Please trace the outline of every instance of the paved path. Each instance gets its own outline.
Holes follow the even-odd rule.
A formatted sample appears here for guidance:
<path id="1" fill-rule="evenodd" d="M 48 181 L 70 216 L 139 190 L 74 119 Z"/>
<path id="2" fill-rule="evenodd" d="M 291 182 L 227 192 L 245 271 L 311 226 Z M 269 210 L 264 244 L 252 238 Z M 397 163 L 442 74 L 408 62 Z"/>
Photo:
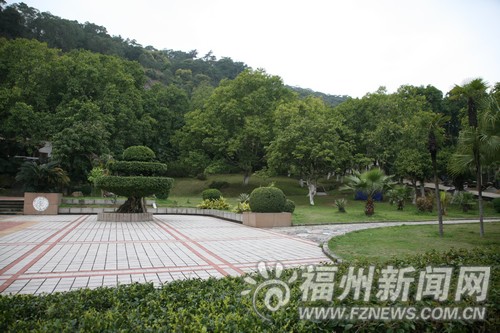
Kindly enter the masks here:
<path id="1" fill-rule="evenodd" d="M 151 281 L 156 285 L 177 279 L 220 277 L 228 275 L 239 275 L 255 270 L 258 262 L 265 261 L 271 264 L 278 261 L 287 267 L 330 261 L 315 242 L 268 230 L 257 229 L 210 217 L 170 215 L 156 215 L 153 222 L 132 223 L 98 222 L 95 215 L 58 215 L 54 216 L 0 216 L 0 293 L 5 294 L 29 293 L 36 294 L 122 284 Z"/>
<path id="2" fill-rule="evenodd" d="M 326 242 L 333 237 L 343 235 L 349 232 L 366 229 L 384 227 L 403 225 L 416 225 L 433 224 L 437 225 L 438 221 L 427 221 L 423 222 L 380 222 L 364 223 L 342 224 L 315 225 L 311 226 L 299 226 L 289 227 L 273 228 L 272 230 L 286 235 L 300 237 L 300 238 L 310 240 L 319 244 Z M 479 223 L 478 219 L 474 220 L 460 220 L 444 221 L 444 225 L 448 224 Z M 500 219 L 488 219 L 484 222 L 500 222 Z M 478 227 L 478 233 L 479 231 L 479 225 Z"/>

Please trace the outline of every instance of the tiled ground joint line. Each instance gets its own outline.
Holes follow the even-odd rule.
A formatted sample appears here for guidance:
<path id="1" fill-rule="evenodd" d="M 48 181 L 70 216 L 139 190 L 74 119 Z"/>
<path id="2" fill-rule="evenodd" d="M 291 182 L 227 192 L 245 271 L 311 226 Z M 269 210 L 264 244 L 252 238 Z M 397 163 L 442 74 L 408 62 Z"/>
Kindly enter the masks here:
<path id="1" fill-rule="evenodd" d="M 225 265 L 234 270 L 240 274 L 246 273 L 233 265 L 224 259 L 207 249 L 196 241 L 190 238 L 170 225 L 166 221 L 156 218 L 154 218 L 156 224 L 185 246 L 196 255 L 215 269 L 220 273 L 226 276 L 230 274 L 227 271 L 206 256 L 201 253 L 193 246 L 195 246 L 203 250 L 210 256 L 216 259 L 221 262 Z"/>
<path id="2" fill-rule="evenodd" d="M 0 287 L 0 293 L 6 289 L 14 282 L 24 273 L 39 260 L 44 256 L 53 248 L 57 245 L 59 241 L 72 231 L 79 225 L 85 221 L 89 216 L 80 216 L 75 220 L 68 225 L 58 230 L 49 237 L 44 240 L 20 257 L 5 267 L 0 271 L 0 276 L 9 270 L 30 255 L 42 247 L 46 245 L 52 239 L 58 235 L 63 233 L 60 237 L 55 240 L 43 251 L 4 282 Z"/>

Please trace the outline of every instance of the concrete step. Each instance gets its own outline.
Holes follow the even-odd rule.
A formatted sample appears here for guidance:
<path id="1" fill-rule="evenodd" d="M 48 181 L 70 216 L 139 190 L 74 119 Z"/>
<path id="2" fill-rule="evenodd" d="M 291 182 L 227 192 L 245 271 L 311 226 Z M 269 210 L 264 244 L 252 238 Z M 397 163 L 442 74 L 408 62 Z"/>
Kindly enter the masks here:
<path id="1" fill-rule="evenodd" d="M 23 214 L 24 206 L 24 201 L 22 200 L 0 200 L 0 214 L 6 215 L 5 214 L 11 215 L 14 214 Z"/>

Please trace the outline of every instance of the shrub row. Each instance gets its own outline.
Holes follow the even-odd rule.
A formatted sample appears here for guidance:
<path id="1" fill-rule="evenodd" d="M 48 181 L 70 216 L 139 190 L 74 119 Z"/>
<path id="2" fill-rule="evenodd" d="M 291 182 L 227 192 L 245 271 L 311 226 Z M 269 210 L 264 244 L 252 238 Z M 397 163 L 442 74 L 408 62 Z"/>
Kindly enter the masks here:
<path id="1" fill-rule="evenodd" d="M 109 191 L 121 196 L 130 197 L 144 197 L 155 194 L 159 195 L 166 200 L 173 184 L 173 179 L 165 177 L 147 177 L 135 176 L 131 177 L 111 176 L 107 176 L 97 179 L 97 186 L 102 189 Z"/>
<path id="2" fill-rule="evenodd" d="M 313 306 L 353 307 L 362 306 L 373 306 L 386 307 L 407 306 L 435 308 L 446 306 L 462 307 L 475 306 L 485 306 L 487 310 L 487 321 L 468 321 L 394 320 L 375 321 L 359 320 L 355 321 L 341 320 L 309 321 L 299 319 L 298 308 L 312 304 L 301 300 L 302 292 L 300 287 L 304 280 L 300 278 L 290 284 L 290 303 L 274 312 L 264 313 L 270 320 L 265 322 L 253 311 L 251 294 L 242 297 L 241 292 L 253 288 L 241 277 L 227 277 L 220 279 L 201 280 L 197 279 L 170 282 L 157 289 L 151 284 L 135 284 L 113 288 L 83 289 L 69 292 L 38 296 L 28 295 L 0 296 L 0 332 L 7 332 L 115 332 L 119 331 L 136 332 L 335 332 L 499 332 L 500 326 L 500 254 L 493 250 L 454 250 L 444 253 L 430 252 L 422 255 L 395 260 L 376 266 L 376 274 L 380 274 L 380 269 L 391 265 L 402 268 L 413 267 L 419 272 L 429 265 L 435 267 L 440 266 L 453 267 L 456 272 L 460 266 L 490 266 L 492 270 L 487 301 L 479 304 L 468 298 L 459 302 L 438 302 L 426 297 L 420 301 L 412 300 L 416 287 L 410 290 L 409 302 L 391 301 L 380 302 L 375 299 L 376 289 L 372 289 L 371 298 L 368 302 L 356 301 L 349 296 L 341 301 L 336 299 L 332 302 L 317 301 Z M 286 269 L 278 279 L 287 282 L 296 270 Z M 344 263 L 338 265 L 337 277 L 346 274 L 350 264 Z M 256 282 L 254 287 L 267 280 L 255 273 L 252 277 Z M 257 299 L 256 305 L 261 306 L 265 296 L 263 292 Z M 369 263 L 361 263 L 353 266 L 366 269 Z M 270 278 L 275 276 L 271 271 Z M 455 290 L 450 290 L 451 296 Z"/>
<path id="3" fill-rule="evenodd" d="M 113 175 L 130 176 L 167 176 L 167 165 L 162 163 L 156 162 L 125 161 L 116 161 L 108 164 L 108 168 Z"/>

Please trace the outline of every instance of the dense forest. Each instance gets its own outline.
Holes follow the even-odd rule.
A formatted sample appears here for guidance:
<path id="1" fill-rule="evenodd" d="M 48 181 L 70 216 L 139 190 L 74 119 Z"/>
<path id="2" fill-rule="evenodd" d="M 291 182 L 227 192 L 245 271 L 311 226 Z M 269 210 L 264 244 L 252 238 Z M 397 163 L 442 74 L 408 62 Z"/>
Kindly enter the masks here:
<path id="1" fill-rule="evenodd" d="M 210 173 L 241 172 L 246 180 L 255 172 L 289 174 L 314 182 L 320 177 L 330 173 L 343 174 L 350 169 L 362 169 L 375 164 L 387 172 L 415 182 L 432 178 L 434 164 L 441 179 L 459 183 L 474 176 L 474 164 L 463 159 L 463 172 L 449 172 L 451 160 L 479 154 L 482 162 L 480 172 L 490 181 L 497 180 L 500 151 L 498 147 L 500 83 L 489 85 L 480 78 L 468 81 L 445 93 L 432 86 L 402 86 L 394 93 L 388 93 L 383 87 L 360 98 L 328 95 L 306 89 L 286 86 L 282 79 L 228 58 L 217 59 L 211 52 L 199 58 L 196 51 L 157 50 L 151 46 L 143 47 L 134 40 L 109 35 L 104 27 L 87 22 L 83 24 L 43 13 L 22 3 L 7 6 L 0 0 L 0 161 L 1 187 L 9 187 L 23 159 L 15 156 L 37 156 L 38 149 L 48 142 L 52 144 L 52 155 L 70 175 L 73 184 L 85 183 L 92 168 L 118 156 L 126 147 L 143 144 L 152 148 L 160 161 L 168 164 L 171 176 L 194 176 Z"/>

